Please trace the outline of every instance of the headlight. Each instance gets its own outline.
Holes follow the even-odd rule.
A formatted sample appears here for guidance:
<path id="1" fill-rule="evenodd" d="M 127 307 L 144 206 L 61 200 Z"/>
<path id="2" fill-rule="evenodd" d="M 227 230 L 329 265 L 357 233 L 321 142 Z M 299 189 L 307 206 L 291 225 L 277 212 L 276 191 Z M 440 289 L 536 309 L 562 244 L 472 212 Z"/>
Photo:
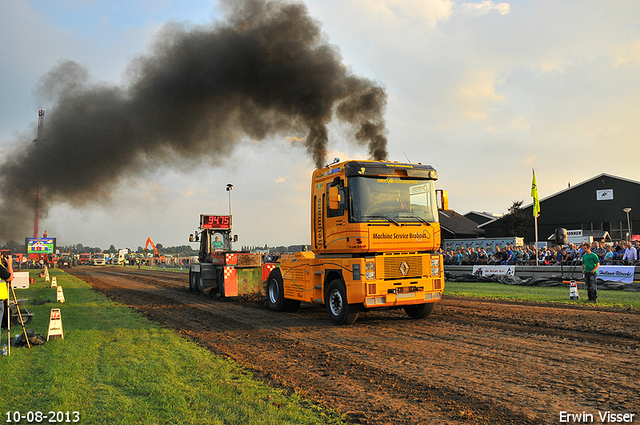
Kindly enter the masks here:
<path id="1" fill-rule="evenodd" d="M 367 280 L 372 280 L 376 278 L 375 275 L 375 263 L 373 262 L 366 262 L 365 267 L 365 275 Z"/>

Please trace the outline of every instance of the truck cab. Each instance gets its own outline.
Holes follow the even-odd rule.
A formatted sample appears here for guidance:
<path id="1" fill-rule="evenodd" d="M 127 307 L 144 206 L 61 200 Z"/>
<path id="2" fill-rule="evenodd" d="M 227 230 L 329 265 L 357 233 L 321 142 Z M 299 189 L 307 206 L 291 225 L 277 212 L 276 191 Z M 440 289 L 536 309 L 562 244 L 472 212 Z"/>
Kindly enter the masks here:
<path id="1" fill-rule="evenodd" d="M 337 324 L 349 324 L 356 320 L 359 312 L 383 308 L 403 308 L 409 316 L 416 318 L 426 317 L 433 309 L 434 303 L 441 299 L 444 288 L 444 274 L 442 257 L 439 253 L 441 233 L 438 218 L 438 200 L 443 209 L 447 208 L 446 192 L 442 191 L 437 199 L 436 183 L 437 171 L 428 165 L 380 161 L 347 161 L 334 163 L 313 172 L 311 192 L 311 242 L 312 252 L 299 252 L 294 258 L 280 261 L 279 267 L 270 274 L 267 284 L 268 304 L 272 310 L 294 310 L 303 302 L 325 304 L 330 318 Z"/>

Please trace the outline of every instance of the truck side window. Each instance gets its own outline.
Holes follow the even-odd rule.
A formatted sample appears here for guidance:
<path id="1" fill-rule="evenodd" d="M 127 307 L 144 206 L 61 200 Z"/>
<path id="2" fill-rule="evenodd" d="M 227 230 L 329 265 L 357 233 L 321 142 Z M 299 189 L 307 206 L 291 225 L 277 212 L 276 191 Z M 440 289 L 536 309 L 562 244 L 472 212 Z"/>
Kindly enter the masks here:
<path id="1" fill-rule="evenodd" d="M 344 185 L 344 181 L 337 176 L 331 183 L 326 185 L 327 189 L 326 195 L 327 203 L 327 217 L 338 217 L 343 216 L 345 211 L 346 205 L 346 191 Z M 340 199 L 337 209 L 331 209 L 328 201 L 329 197 L 329 191 L 331 187 L 337 187 Z"/>

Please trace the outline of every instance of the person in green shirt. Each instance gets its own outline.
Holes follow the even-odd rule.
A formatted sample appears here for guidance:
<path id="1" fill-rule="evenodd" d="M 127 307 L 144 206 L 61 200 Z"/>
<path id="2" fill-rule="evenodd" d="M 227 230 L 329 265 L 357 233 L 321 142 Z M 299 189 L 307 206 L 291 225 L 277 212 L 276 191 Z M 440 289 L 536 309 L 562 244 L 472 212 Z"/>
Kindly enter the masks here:
<path id="1" fill-rule="evenodd" d="M 219 236 L 215 236 L 215 240 L 213 241 L 211 245 L 213 249 L 219 249 L 223 248 L 223 242 L 221 241 Z"/>
<path id="2" fill-rule="evenodd" d="M 596 254 L 591 252 L 591 247 L 589 243 L 584 242 L 582 245 L 583 255 L 582 260 L 583 270 L 585 277 L 585 283 L 587 287 L 588 299 L 593 302 L 597 302 L 597 273 L 600 263 L 599 258 Z"/>

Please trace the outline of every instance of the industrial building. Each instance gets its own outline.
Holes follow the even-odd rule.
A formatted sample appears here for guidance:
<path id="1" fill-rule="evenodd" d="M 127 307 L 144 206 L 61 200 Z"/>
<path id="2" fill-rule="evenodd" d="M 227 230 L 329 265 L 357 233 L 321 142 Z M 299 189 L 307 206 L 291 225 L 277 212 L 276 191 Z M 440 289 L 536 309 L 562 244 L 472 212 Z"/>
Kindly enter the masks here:
<path id="1" fill-rule="evenodd" d="M 594 240 L 629 240 L 631 235 L 640 233 L 640 182 L 603 173 L 581 183 L 574 185 L 547 197 L 540 199 L 540 214 L 538 218 L 538 241 L 546 241 L 559 228 L 565 228 L 572 235 L 593 236 Z M 505 232 L 501 217 L 477 226 L 483 230 L 486 238 L 509 236 Z M 527 219 L 523 235 L 527 244 L 536 240 L 534 219 L 532 211 L 533 203 L 521 208 Z"/>

